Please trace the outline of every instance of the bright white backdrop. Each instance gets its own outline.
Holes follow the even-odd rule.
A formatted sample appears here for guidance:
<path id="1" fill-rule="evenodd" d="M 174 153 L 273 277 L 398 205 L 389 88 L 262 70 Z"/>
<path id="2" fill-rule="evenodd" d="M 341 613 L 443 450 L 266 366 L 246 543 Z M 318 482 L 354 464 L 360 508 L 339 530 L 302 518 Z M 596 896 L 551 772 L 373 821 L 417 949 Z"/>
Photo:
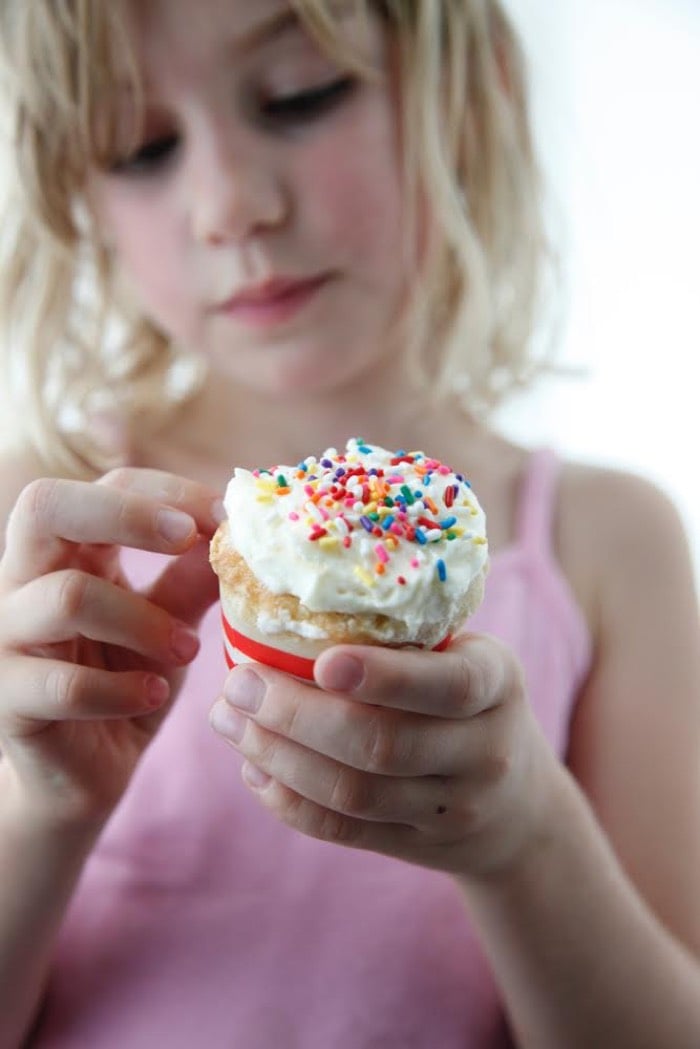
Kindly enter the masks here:
<path id="1" fill-rule="evenodd" d="M 530 445 L 548 441 L 574 457 L 627 468 L 652 478 L 672 496 L 684 517 L 700 577 L 700 400 L 698 379 L 700 351 L 700 112 L 700 2 L 695 0 L 507 0 L 521 29 L 530 58 L 536 127 L 563 253 L 568 299 L 562 360 L 586 368 L 585 378 L 551 382 L 500 414 L 503 430 Z"/>

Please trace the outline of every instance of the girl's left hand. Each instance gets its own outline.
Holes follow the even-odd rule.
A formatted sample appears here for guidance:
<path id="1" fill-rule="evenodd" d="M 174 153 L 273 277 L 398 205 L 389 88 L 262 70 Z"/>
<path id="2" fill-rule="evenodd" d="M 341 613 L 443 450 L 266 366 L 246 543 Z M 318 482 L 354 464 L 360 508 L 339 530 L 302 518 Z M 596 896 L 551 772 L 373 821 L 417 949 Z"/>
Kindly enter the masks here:
<path id="1" fill-rule="evenodd" d="M 225 696 L 212 707 L 211 725 L 246 757 L 243 777 L 268 808 L 288 825 L 316 838 L 383 853 L 462 876 L 486 877 L 502 871 L 538 840 L 547 820 L 545 811 L 549 785 L 559 766 L 539 730 L 527 701 L 521 669 L 510 649 L 487 635 L 462 635 L 445 653 L 363 646 L 338 646 L 323 653 L 315 663 L 317 688 L 258 664 L 235 667 L 226 681 Z"/>

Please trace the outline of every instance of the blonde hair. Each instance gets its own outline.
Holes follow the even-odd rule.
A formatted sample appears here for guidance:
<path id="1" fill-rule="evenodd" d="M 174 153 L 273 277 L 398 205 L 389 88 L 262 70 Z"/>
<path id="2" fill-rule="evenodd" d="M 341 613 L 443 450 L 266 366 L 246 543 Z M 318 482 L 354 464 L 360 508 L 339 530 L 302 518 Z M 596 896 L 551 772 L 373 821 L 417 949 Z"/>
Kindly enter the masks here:
<path id="1" fill-rule="evenodd" d="M 109 144 L 97 130 L 95 101 L 109 95 L 117 73 L 117 56 L 130 55 L 124 28 L 109 0 L 3 0 L 0 18 L 5 96 L 10 100 L 8 135 L 14 162 L 0 229 L 0 318 L 7 389 L 14 405 L 22 407 L 15 425 L 46 461 L 67 472 L 99 471 L 113 464 L 90 432 L 89 417 L 103 408 L 154 419 L 163 401 L 164 382 L 177 375 L 178 354 L 161 332 L 133 310 L 118 284 L 109 252 L 102 243 L 80 198 L 88 165 L 103 160 Z M 421 295 L 412 295 L 404 333 L 414 379 L 439 397 L 457 393 L 471 411 L 491 409 L 513 388 L 528 382 L 541 364 L 531 345 L 548 256 L 527 109 L 523 55 L 511 26 L 498 0 L 350 0 L 360 13 L 378 12 L 385 21 L 398 50 L 407 197 L 415 224 L 420 199 L 427 202 L 433 231 L 420 272 Z M 337 0 L 292 0 L 292 5 L 325 49 L 369 76 L 357 57 L 345 51 Z M 175 402 L 197 382 L 191 376 L 182 384 L 170 380 L 170 401 Z M 138 73 L 132 62 L 130 73 L 138 89 Z"/>

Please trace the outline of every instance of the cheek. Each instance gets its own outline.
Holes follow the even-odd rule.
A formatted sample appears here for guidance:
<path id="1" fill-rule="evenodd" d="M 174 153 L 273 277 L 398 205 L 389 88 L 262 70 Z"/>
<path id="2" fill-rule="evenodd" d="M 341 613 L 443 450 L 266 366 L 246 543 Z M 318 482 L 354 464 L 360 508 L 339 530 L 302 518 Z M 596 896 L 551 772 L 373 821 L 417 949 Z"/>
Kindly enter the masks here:
<path id="1" fill-rule="evenodd" d="M 183 285 L 183 276 L 180 270 L 181 253 L 176 242 L 176 230 L 170 218 L 160 208 L 130 205 L 121 207 L 119 202 L 113 202 L 106 217 L 109 228 L 115 231 L 113 243 L 120 269 L 133 296 L 140 307 L 168 333 L 181 338 L 187 335 L 188 318 L 184 308 L 186 300 L 180 291 Z"/>
<path id="2" fill-rule="evenodd" d="M 306 201 L 304 221 L 343 262 L 360 264 L 361 270 L 375 278 L 381 275 L 388 259 L 392 260 L 394 270 L 400 256 L 402 224 L 402 195 L 396 151 L 393 147 L 393 133 L 387 120 L 381 120 L 367 124 L 356 135 L 346 126 L 347 133 L 320 142 L 306 156 L 302 178 L 306 188 L 302 198 Z"/>

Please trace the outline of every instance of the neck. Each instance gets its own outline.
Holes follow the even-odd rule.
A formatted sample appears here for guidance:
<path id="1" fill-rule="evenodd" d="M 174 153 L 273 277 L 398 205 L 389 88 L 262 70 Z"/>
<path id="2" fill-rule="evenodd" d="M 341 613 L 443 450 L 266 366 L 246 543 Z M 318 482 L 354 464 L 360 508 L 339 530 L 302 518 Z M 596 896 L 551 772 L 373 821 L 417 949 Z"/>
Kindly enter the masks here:
<path id="1" fill-rule="evenodd" d="M 391 382 L 374 381 L 361 387 L 352 386 L 323 397 L 299 397 L 289 400 L 245 391 L 225 377 L 212 371 L 203 388 L 139 457 L 140 461 L 176 472 L 186 472 L 218 485 L 228 479 L 234 465 L 251 468 L 286 462 L 292 464 L 311 454 L 317 454 L 329 447 L 343 448 L 348 437 L 357 436 L 388 448 L 421 448 L 444 461 L 458 463 L 479 430 L 458 404 L 443 402 L 426 406 L 425 398 L 392 375 Z"/>

